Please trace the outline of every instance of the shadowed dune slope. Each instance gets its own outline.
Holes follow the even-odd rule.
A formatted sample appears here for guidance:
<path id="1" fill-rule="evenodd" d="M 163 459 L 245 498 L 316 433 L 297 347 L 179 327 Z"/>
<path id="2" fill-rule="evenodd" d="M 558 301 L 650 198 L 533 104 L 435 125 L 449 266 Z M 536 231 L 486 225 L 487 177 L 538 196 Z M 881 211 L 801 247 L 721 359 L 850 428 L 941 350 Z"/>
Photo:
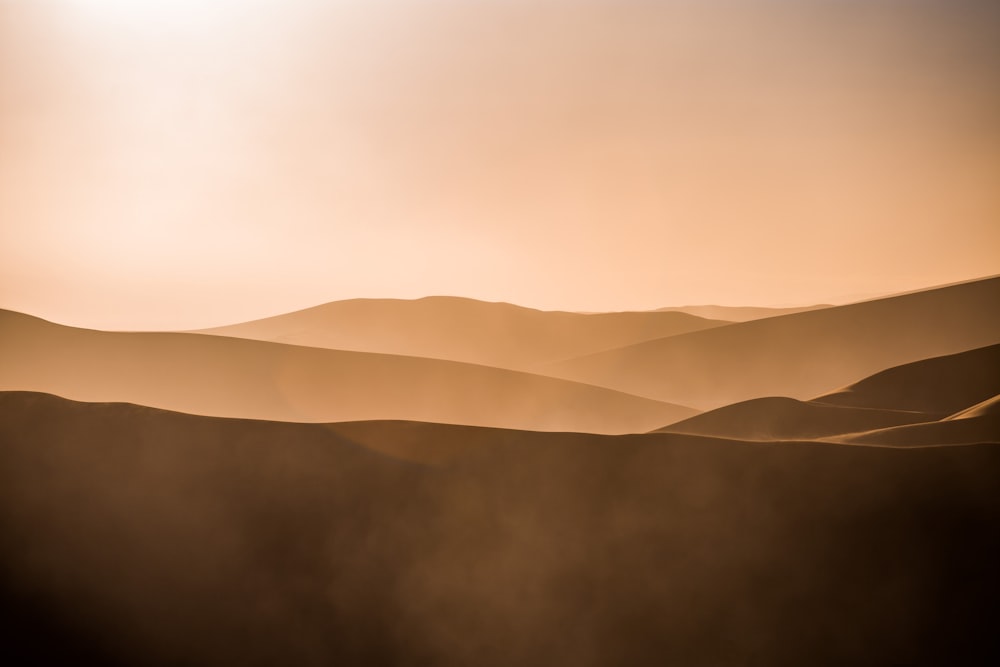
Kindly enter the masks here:
<path id="1" fill-rule="evenodd" d="M 939 420 L 982 416 L 996 410 L 996 398 L 981 400 L 1000 392 L 1000 344 L 956 354 L 922 360 L 888 369 L 853 384 L 843 390 L 807 402 L 781 397 L 753 399 L 716 409 L 661 428 L 660 432 L 688 433 L 753 440 L 818 438 Z M 953 414 L 971 405 L 965 412 Z"/>
<path id="2" fill-rule="evenodd" d="M 455 362 L 370 353 L 337 351 L 185 333 L 112 333 L 70 328 L 12 312 L 0 312 L 0 389 L 42 391 L 86 401 L 123 401 L 203 415 L 311 422 L 375 419 L 404 419 L 542 430 L 564 430 L 612 433 L 645 431 L 665 422 L 693 415 L 695 411 L 601 388 L 518 372 Z"/>
<path id="3" fill-rule="evenodd" d="M 505 303 L 494 303 L 454 297 L 429 297 L 417 300 L 359 299 L 335 302 L 304 310 L 255 321 L 200 331 L 205 333 L 333 349 L 356 350 L 455 360 L 498 367 L 525 370 L 542 363 L 617 347 L 632 343 L 729 324 L 682 313 L 658 312 L 632 312 L 587 314 L 536 310 Z"/>
<path id="4" fill-rule="evenodd" d="M 1000 414 L 1000 393 L 998 395 L 986 400 L 967 409 L 959 412 L 946 419 L 953 420 Z"/>
<path id="5" fill-rule="evenodd" d="M 950 354 L 1000 342 L 1000 277 L 876 300 L 730 325 L 656 340 L 547 365 L 539 370 L 546 374 L 611 387 L 635 394 L 707 409 L 753 398 L 784 395 L 804 400 L 889 367 L 934 356 Z"/>
<path id="6" fill-rule="evenodd" d="M 751 440 L 785 440 L 808 439 L 935 420 L 946 415 L 914 412 L 831 406 L 781 397 L 768 397 L 745 401 L 713 410 L 659 429 L 655 432 L 686 433 Z"/>
<path id="7" fill-rule="evenodd" d="M 834 441 L 867 445 L 882 445 L 902 447 L 934 446 L 944 444 L 956 445 L 988 442 L 992 443 L 1000 442 L 1000 414 L 994 413 L 986 415 L 956 419 L 945 419 L 940 421 L 881 429 L 860 433 L 851 434 L 833 438 Z"/>
<path id="8" fill-rule="evenodd" d="M 820 397 L 814 400 L 833 405 L 951 413 L 965 409 L 1000 393 L 1000 343 L 955 354 L 927 359 L 887 369 L 838 391 Z"/>
<path id="9" fill-rule="evenodd" d="M 672 307 L 659 308 L 656 312 L 681 312 L 709 319 L 733 322 L 743 322 L 833 307 L 829 304 L 818 304 L 809 306 L 784 308 L 757 307 L 747 306 L 725 306 L 707 305 Z"/>
<path id="10" fill-rule="evenodd" d="M 999 445 L 904 449 L 805 443 L 752 444 L 667 434 L 628 436 L 524 433 L 424 424 L 419 440 L 478 444 L 448 466 L 421 466 L 376 454 L 356 444 L 379 433 L 377 424 L 347 426 L 254 422 L 187 415 L 134 406 L 77 403 L 42 394 L 0 393 L 0 603 L 15 621 L 0 628 L 6 656 L 17 665 L 94 664 L 136 667 L 286 667 L 424 665 L 431 667 L 737 665 L 791 666 L 997 664 L 993 608 L 1000 593 L 994 557 L 1000 547 Z"/>

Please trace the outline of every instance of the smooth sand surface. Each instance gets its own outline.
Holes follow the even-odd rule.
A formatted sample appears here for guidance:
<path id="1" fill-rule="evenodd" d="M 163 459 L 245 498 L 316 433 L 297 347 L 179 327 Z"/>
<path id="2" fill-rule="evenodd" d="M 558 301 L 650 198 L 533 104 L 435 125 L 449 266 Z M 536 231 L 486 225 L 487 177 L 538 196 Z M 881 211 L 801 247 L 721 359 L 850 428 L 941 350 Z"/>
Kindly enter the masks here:
<path id="1" fill-rule="evenodd" d="M 931 358 L 887 369 L 835 392 L 816 398 L 816 401 L 834 405 L 952 413 L 965 409 L 1000 393 L 1000 345 L 992 345 L 956 354 Z"/>
<path id="2" fill-rule="evenodd" d="M 716 409 L 658 429 L 663 432 L 686 433 L 755 440 L 819 438 L 940 420 L 984 416 L 995 412 L 998 402 L 995 395 L 1000 392 L 1000 344 L 956 354 L 922 360 L 894 367 L 858 381 L 839 391 L 808 401 L 779 397 L 753 399 Z"/>
<path id="3" fill-rule="evenodd" d="M 833 406 L 780 397 L 769 397 L 741 402 L 713 410 L 661 428 L 656 432 L 685 433 L 753 440 L 776 440 L 807 439 L 870 430 L 878 428 L 930 421 L 943 417 L 947 413 L 941 414 Z"/>
<path id="4" fill-rule="evenodd" d="M 1000 279 L 994 278 L 898 296 L 737 324 L 655 340 L 544 366 L 538 372 L 613 388 L 644 396 L 707 410 L 744 400 L 777 395 L 806 400 L 890 367 L 922 359 L 1000 343 Z"/>
<path id="5" fill-rule="evenodd" d="M 949 420 L 962 419 L 992 415 L 1000 413 L 1000 393 L 998 395 L 984 401 L 948 417 Z"/>
<path id="6" fill-rule="evenodd" d="M 817 304 L 808 306 L 780 308 L 773 307 L 733 306 L 701 305 L 659 308 L 656 312 L 681 312 L 710 319 L 732 322 L 743 322 L 833 307 L 829 304 Z"/>
<path id="7" fill-rule="evenodd" d="M 666 434 L 619 436 L 515 432 L 429 424 L 413 425 L 412 441 L 471 447 L 447 465 L 426 466 L 378 454 L 364 440 L 390 436 L 373 424 L 348 426 L 257 422 L 186 415 L 130 405 L 76 403 L 44 394 L 0 393 L 0 603 L 8 620 L 0 631 L 10 664 L 241 667 L 420 664 L 430 667 L 741 665 L 790 666 L 997 664 L 993 608 L 1000 592 L 997 576 L 1000 444 L 906 449 L 814 443 L 751 443 Z"/>
<path id="8" fill-rule="evenodd" d="M 206 333 L 332 349 L 354 350 L 447 359 L 498 367 L 525 370 L 545 363 L 662 337 L 720 326 L 727 323 L 675 312 L 632 312 L 587 314 L 536 310 L 505 303 L 494 303 L 454 297 L 428 297 L 416 300 L 360 299 L 335 302 L 304 310 L 255 321 L 202 330 Z"/>
<path id="9" fill-rule="evenodd" d="M 588 385 L 519 372 L 456 362 L 393 355 L 338 351 L 186 333 L 111 333 L 65 327 L 21 314 L 0 311 L 0 389 L 41 391 L 85 401 L 122 401 L 197 414 L 287 421 L 318 422 L 378 419 L 402 419 L 540 430 L 563 430 L 608 433 L 641 432 L 697 413 L 693 410 Z"/>
<path id="10" fill-rule="evenodd" d="M 944 444 L 958 445 L 965 444 L 995 442 L 1000 440 L 1000 414 L 991 414 L 960 419 L 945 419 L 939 421 L 887 428 L 835 437 L 834 441 L 859 444 L 905 447 L 934 446 Z"/>

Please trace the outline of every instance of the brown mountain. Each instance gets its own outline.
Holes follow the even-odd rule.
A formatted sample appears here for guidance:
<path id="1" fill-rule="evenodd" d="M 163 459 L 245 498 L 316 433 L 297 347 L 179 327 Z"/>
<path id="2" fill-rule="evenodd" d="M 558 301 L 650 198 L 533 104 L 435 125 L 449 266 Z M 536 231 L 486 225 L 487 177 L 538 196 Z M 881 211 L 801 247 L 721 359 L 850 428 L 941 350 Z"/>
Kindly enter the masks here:
<path id="1" fill-rule="evenodd" d="M 939 355 L 950 354 L 1000 342 L 1000 277 L 847 305 L 753 321 L 654 340 L 543 366 L 539 372 L 705 409 L 765 396 L 784 396 L 807 399 L 889 367 Z"/>
<path id="2" fill-rule="evenodd" d="M 810 443 L 750 443 L 668 434 L 617 436 L 519 432 L 430 424 L 412 424 L 409 447 L 467 447 L 446 466 L 417 465 L 373 452 L 368 443 L 395 440 L 399 424 L 293 424 L 201 417 L 121 404 L 81 404 L 42 394 L 0 393 L 0 605 L 4 654 L 10 664 L 240 667 L 421 664 L 429 667 L 591 665 L 918 666 L 997 664 L 993 608 L 1000 593 L 997 577 L 1000 445 L 902 449 Z"/>
<path id="3" fill-rule="evenodd" d="M 0 312 L 0 390 L 42 391 L 86 401 L 124 401 L 203 415 L 309 422 L 375 419 L 404 419 L 531 429 L 616 433 L 641 431 L 694 414 L 693 410 L 588 385 L 513 371 L 456 362 L 393 355 L 329 350 L 187 333 L 115 333 L 69 328 L 17 313 Z"/>
<path id="4" fill-rule="evenodd" d="M 430 297 L 416 300 L 376 299 L 358 299 L 335 302 L 304 310 L 259 320 L 200 331 L 205 333 L 323 348 L 374 352 L 454 360 L 504 368 L 527 370 L 540 364 L 647 340 L 720 326 L 726 323 L 677 312 L 630 312 L 589 314 L 535 310 L 506 303 L 493 303 L 454 297 Z"/>

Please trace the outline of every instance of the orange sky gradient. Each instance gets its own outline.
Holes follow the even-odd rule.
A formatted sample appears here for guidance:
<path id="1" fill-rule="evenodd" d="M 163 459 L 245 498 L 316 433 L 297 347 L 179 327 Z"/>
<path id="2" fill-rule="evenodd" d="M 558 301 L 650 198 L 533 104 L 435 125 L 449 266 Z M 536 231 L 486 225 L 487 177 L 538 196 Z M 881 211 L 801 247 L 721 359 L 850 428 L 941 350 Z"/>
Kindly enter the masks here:
<path id="1" fill-rule="evenodd" d="M 840 301 L 1000 273 L 1000 10 L 986 0 L 535 0 L 332 0 L 0 0 L 0 306 L 75 325 L 105 328 L 197 328 L 240 321 L 345 298 L 457 295 L 550 309 L 621 310 L 699 303 L 782 305 Z"/>

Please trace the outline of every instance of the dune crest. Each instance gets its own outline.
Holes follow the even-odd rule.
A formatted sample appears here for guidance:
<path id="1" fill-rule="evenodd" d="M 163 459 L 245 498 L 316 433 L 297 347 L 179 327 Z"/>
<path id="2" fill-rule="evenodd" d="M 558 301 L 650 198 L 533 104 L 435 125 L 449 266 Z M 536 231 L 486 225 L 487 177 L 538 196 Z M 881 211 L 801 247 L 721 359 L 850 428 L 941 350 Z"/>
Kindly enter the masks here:
<path id="1" fill-rule="evenodd" d="M 638 432 L 696 413 L 692 410 L 589 385 L 514 371 L 456 362 L 382 354 L 328 350 L 188 333 L 115 333 L 69 328 L 9 311 L 0 313 L 0 368 L 0 389 L 41 391 L 85 401 L 121 401 L 203 415 L 306 422 L 400 419 L 538 430 L 613 433 Z"/>
<path id="2" fill-rule="evenodd" d="M 455 297 L 427 297 L 415 300 L 381 299 L 358 299 L 336 302 L 264 319 L 198 331 L 203 333 L 331 349 L 374 352 L 452 360 L 510 369 L 529 370 L 547 362 L 609 349 L 637 342 L 729 324 L 679 312 L 631 312 L 587 314 L 555 311 L 541 311 L 505 303 L 494 303 Z"/>
<path id="3" fill-rule="evenodd" d="M 1000 343 L 1000 277 L 936 289 L 743 323 L 664 338 L 543 366 L 542 373 L 613 388 L 635 394 L 706 410 L 753 398 L 784 396 L 805 400 L 895 365 Z"/>

